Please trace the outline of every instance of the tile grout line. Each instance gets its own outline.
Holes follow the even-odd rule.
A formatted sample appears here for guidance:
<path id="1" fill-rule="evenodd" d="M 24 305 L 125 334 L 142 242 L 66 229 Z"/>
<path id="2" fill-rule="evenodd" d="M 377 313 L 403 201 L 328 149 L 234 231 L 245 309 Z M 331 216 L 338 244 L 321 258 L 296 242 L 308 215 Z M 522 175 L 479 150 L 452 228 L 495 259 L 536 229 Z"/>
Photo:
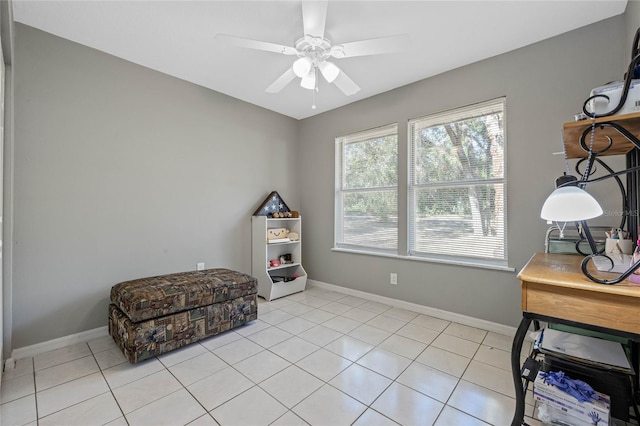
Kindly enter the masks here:
<path id="1" fill-rule="evenodd" d="M 352 318 L 343 315 L 344 313 L 349 311 L 345 311 L 341 314 L 334 314 L 333 312 L 329 312 L 335 315 L 355 321 L 359 323 L 359 325 L 354 328 L 355 329 L 350 330 L 346 333 L 341 332 L 337 330 L 331 329 L 338 332 L 342 334 L 342 336 L 348 336 L 357 340 L 359 340 L 358 338 L 350 335 L 351 332 L 361 326 L 366 324 L 373 319 L 378 317 L 383 316 L 401 321 L 406 324 L 404 325 L 412 324 L 415 326 L 427 329 L 432 331 L 436 331 L 439 333 L 430 341 L 432 342 L 428 344 L 427 343 L 425 348 L 417 355 L 413 359 L 404 357 L 401 355 L 391 352 L 389 352 L 394 354 L 410 360 L 411 361 L 396 378 L 392 380 L 389 384 L 371 403 L 372 404 L 364 404 L 367 408 L 357 417 L 359 418 L 368 410 L 366 409 L 371 409 L 377 412 L 374 408 L 371 407 L 375 402 L 393 383 L 397 383 L 398 385 L 407 386 L 397 381 L 398 377 L 399 377 L 410 367 L 413 362 L 418 362 L 419 364 L 419 361 L 415 361 L 440 335 L 445 334 L 463 339 L 463 340 L 467 340 L 474 343 L 478 343 L 478 347 L 474 352 L 473 356 L 469 359 L 470 361 L 465 368 L 465 372 L 466 370 L 477 353 L 482 343 L 482 342 L 479 343 L 471 340 L 465 339 L 462 337 L 451 334 L 445 333 L 446 328 L 447 328 L 454 322 L 449 321 L 448 320 L 449 324 L 445 329 L 439 331 L 437 330 L 433 330 L 427 327 L 424 327 L 420 325 L 412 323 L 411 321 L 412 321 L 419 316 L 419 314 L 412 318 L 411 320 L 407 321 L 398 318 L 390 317 L 386 315 L 384 315 L 384 312 L 377 314 L 368 321 L 364 322 L 361 322 Z M 379 346 L 382 342 L 380 342 L 380 343 L 376 345 L 372 345 L 374 347 L 368 351 L 357 359 L 358 360 L 352 361 L 351 365 L 356 364 L 376 374 L 381 374 L 364 366 L 360 364 L 357 364 L 357 361 L 365 356 L 371 351 Z M 363 403 L 352 396 L 330 384 L 330 379 L 329 381 L 325 381 L 316 376 L 313 376 L 319 379 L 323 382 L 323 385 L 319 387 L 325 386 L 324 385 L 324 384 L 328 385 L 342 393 L 355 400 L 361 403 Z M 317 392 L 320 388 L 318 388 L 313 392 L 295 405 L 295 406 L 290 409 L 288 410 L 292 412 L 294 407 L 300 404 L 307 399 L 312 395 Z M 432 397 L 414 389 L 410 387 L 408 388 L 411 389 L 427 397 L 439 402 L 441 402 Z M 447 405 L 446 401 L 442 407 L 436 418 L 437 421 L 437 419 L 442 413 L 442 412 Z M 284 331 L 287 331 L 278 327 L 278 325 L 286 321 L 283 321 L 276 324 L 269 324 L 273 327 L 279 328 L 280 329 Z M 456 387 L 462 379 L 461 377 L 457 377 L 456 380 Z M 386 338 L 383 341 L 383 342 L 393 335 L 397 335 L 397 329 L 396 332 L 392 333 Z M 409 336 L 408 339 L 409 339 L 422 344 L 426 344 L 423 342 L 412 339 Z M 293 337 L 298 337 L 297 333 L 293 335 L 285 340 L 285 341 L 290 339 Z M 276 398 L 275 397 L 258 385 L 259 387 L 272 397 Z M 286 313 L 290 313 L 281 309 L 282 308 L 276 308 L 273 310 L 279 310 Z M 324 346 L 320 346 L 320 348 L 316 350 L 307 356 L 309 356 L 317 352 L 317 351 Z M 350 306 L 351 309 L 359 308 L 357 306 Z M 294 318 L 298 318 L 301 316 L 299 315 L 293 315 Z M 468 413 L 464 413 L 471 416 L 472 417 L 476 418 L 477 417 L 472 416 Z M 447 352 L 450 352 L 445 349 L 441 349 Z M 335 302 L 339 303 L 339 299 L 335 301 Z M 315 324 L 317 325 L 321 325 L 324 323 L 319 323 L 321 324 Z M 362 342 L 367 344 L 371 344 L 367 342 Z M 292 363 L 292 365 L 297 365 L 296 363 Z M 320 307 L 316 309 L 322 309 L 322 307 Z M 436 368 L 433 368 L 436 370 L 441 371 Z M 248 338 L 248 335 L 243 337 Z M 299 302 L 299 303 L 304 304 L 303 302 Z M 314 374 L 307 372 L 308 373 L 312 375 Z M 265 349 L 269 350 L 269 348 L 265 348 Z M 444 372 L 443 373 L 447 374 L 449 373 Z M 380 413 L 380 414 L 384 416 L 384 414 Z M 340 374 L 339 372 L 336 376 Z M 452 395 L 449 395 L 449 399 L 450 397 Z M 324 312 L 328 312 L 330 311 L 326 311 Z M 303 369 L 303 371 L 307 371 L 305 370 Z M 356 420 L 354 422 L 358 420 L 356 418 Z M 283 307 L 286 306 L 285 304 Z M 274 375 L 277 374 L 276 372 Z M 381 376 L 385 377 L 384 375 Z M 385 311 L 386 312 L 389 310 Z M 486 339 L 486 334 L 485 337 Z M 483 340 L 484 342 L 484 337 Z M 455 390 L 455 385 L 454 388 Z M 447 401 L 449 400 L 448 398 Z"/>
<path id="2" fill-rule="evenodd" d="M 277 306 L 271 307 L 267 313 L 272 312 L 279 311 L 290 315 L 291 319 L 301 319 L 305 320 L 304 315 L 311 311 L 316 310 L 325 312 L 334 316 L 322 322 L 309 321 L 314 324 L 307 329 L 294 333 L 292 333 L 281 327 L 286 321 L 282 321 L 275 324 L 264 322 L 268 326 L 263 329 L 247 335 L 238 334 L 241 338 L 234 341 L 238 341 L 243 338 L 261 348 L 260 352 L 266 351 L 290 363 L 286 368 L 290 366 L 295 366 L 320 381 L 321 383 L 320 387 L 307 396 L 290 408 L 285 405 L 267 391 L 261 386 L 264 382 L 277 374 L 282 370 L 278 371 L 263 379 L 258 383 L 255 382 L 235 367 L 238 363 L 258 354 L 254 354 L 239 361 L 234 364 L 231 364 L 215 354 L 213 350 L 203 346 L 204 349 L 215 356 L 220 359 L 226 364 L 225 368 L 230 367 L 236 372 L 249 380 L 252 384 L 249 388 L 227 400 L 217 405 L 214 409 L 221 406 L 247 392 L 255 387 L 257 387 L 273 398 L 286 408 L 286 412 L 279 417 L 278 419 L 290 412 L 297 416 L 293 409 L 313 395 L 326 385 L 355 400 L 362 404 L 362 402 L 347 393 L 337 388 L 329 382 L 339 375 L 348 368 L 356 364 L 361 367 L 376 374 L 381 374 L 376 371 L 356 363 L 376 348 L 392 354 L 399 357 L 409 360 L 409 363 L 390 382 L 376 397 L 370 404 L 363 404 L 366 408 L 353 422 L 357 422 L 364 414 L 369 409 L 370 409 L 386 418 L 390 418 L 371 407 L 394 383 L 402 386 L 406 386 L 413 391 L 439 402 L 441 402 L 432 397 L 399 382 L 398 378 L 407 371 L 410 366 L 416 363 L 446 374 L 448 373 L 437 368 L 424 364 L 417 360 L 433 343 L 438 337 L 444 334 L 451 336 L 460 338 L 464 340 L 469 340 L 457 335 L 445 333 L 445 330 L 452 325 L 457 323 L 445 320 L 448 324 L 443 330 L 435 330 L 434 329 L 412 322 L 421 315 L 430 316 L 418 313 L 409 320 L 397 318 L 393 316 L 384 315 L 395 308 L 392 307 L 381 312 L 370 311 L 362 306 L 369 302 L 363 302 L 356 305 L 342 303 L 346 306 L 350 308 L 339 314 L 322 309 L 332 303 L 339 303 L 340 300 L 350 296 L 344 296 L 340 298 L 332 300 L 328 299 L 324 299 L 319 295 L 311 294 L 310 297 L 321 299 L 329 302 L 316 307 L 317 303 L 309 305 L 305 304 L 303 300 L 295 300 L 291 299 L 288 303 L 284 303 Z M 353 361 L 338 354 L 332 351 L 328 352 L 345 359 L 351 363 L 348 366 L 337 373 L 327 380 L 321 378 L 299 366 L 298 363 L 323 349 L 328 345 L 343 337 L 348 337 L 373 347 Z M 272 351 L 272 347 L 287 341 L 295 337 L 318 347 L 295 362 L 292 362 Z M 382 344 L 393 336 L 398 336 L 426 346 L 413 357 L 407 357 L 380 347 Z M 260 332 L 271 327 L 290 334 L 286 339 L 268 347 L 254 341 L 249 336 Z M 310 340 L 300 337 L 300 335 L 313 328 L 321 326 L 340 334 L 340 336 L 323 345 L 320 345 Z M 411 325 L 438 333 L 428 344 L 422 341 L 398 334 L 398 331 L 407 325 Z M 364 325 L 374 328 L 389 334 L 379 342 L 375 344 L 370 343 L 360 339 L 350 334 Z M 346 332 L 347 333 L 322 325 L 333 318 L 345 318 L 358 324 L 354 327 Z M 404 323 L 400 328 L 392 332 L 369 324 L 370 322 L 383 317 Z M 182 389 L 185 389 L 189 394 L 205 411 L 217 424 L 217 421 L 211 414 L 173 373 L 165 363 L 157 357 L 154 357 L 171 376 L 176 379 Z M 462 380 L 462 377 L 467 371 L 474 360 L 488 335 L 488 332 L 478 345 L 460 377 L 456 377 L 456 384 L 453 389 L 455 390 Z M 354 310 L 355 308 L 375 315 L 363 322 L 359 319 L 353 318 L 344 314 Z M 297 314 L 293 314 L 281 308 L 283 308 L 294 303 L 302 304 L 309 309 Z M 115 400 L 125 421 L 129 423 L 115 395 L 111 386 L 106 380 L 103 370 L 98 363 L 99 370 L 103 379 L 106 383 L 112 396 Z M 36 371 L 35 370 L 35 357 L 32 361 L 33 367 L 33 377 L 35 393 L 34 394 L 36 402 L 36 420 L 39 422 L 37 407 L 37 390 L 35 380 Z M 443 411 L 450 399 L 453 392 L 452 391 L 437 416 L 435 422 L 441 416 Z M 89 348 L 95 362 L 97 363 L 96 354 L 89 344 Z M 491 389 L 474 383 L 476 385 L 484 388 L 492 392 L 496 392 Z M 214 349 L 216 350 L 234 342 L 230 342 Z M 196 383 L 209 377 L 210 375 L 193 382 Z M 185 362 L 196 357 L 191 357 L 180 362 Z M 461 410 L 460 411 L 474 418 L 476 417 Z M 486 364 L 479 360 L 476 360 L 480 363 L 494 367 L 490 364 Z M 437 348 L 446 352 L 452 352 L 446 349 Z M 470 339 L 470 342 L 478 343 Z M 197 418 L 190 421 L 192 422 L 198 419 Z M 404 311 L 403 308 L 397 308 Z M 383 377 L 389 378 L 382 374 Z M 363 317 L 355 315 L 359 318 Z M 143 377 L 135 381 L 145 378 Z M 457 409 L 451 406 L 452 409 Z"/>
<path id="3" fill-rule="evenodd" d="M 38 402 L 37 393 L 36 380 L 35 373 L 36 375 L 35 364 L 35 356 L 31 358 L 33 374 L 32 377 L 33 377 L 34 393 L 35 412 L 36 418 L 36 424 L 39 425 L 40 421 L 38 410 Z"/>
<path id="4" fill-rule="evenodd" d="M 207 415 L 212 418 L 217 425 L 221 425 L 220 424 L 211 413 L 216 407 L 209 411 L 194 394 L 188 388 L 170 369 L 170 367 L 166 366 L 156 355 L 155 357 L 169 374 L 176 379 L 176 380 L 185 391 L 202 407 Z M 201 346 L 208 352 L 215 356 L 228 366 L 227 367 L 233 368 L 233 366 L 210 350 L 206 347 L 202 345 L 198 342 L 193 343 Z M 221 371 L 225 369 L 221 369 L 194 382 L 188 385 L 189 386 L 193 385 L 214 375 Z M 197 355 L 187 359 L 173 365 L 178 365 L 184 362 L 187 362 L 201 355 Z M 235 397 L 241 394 L 239 394 L 231 398 L 230 398 L 217 406 L 220 406 L 235 398 Z M 187 425 L 194 422 L 203 416 L 200 416 L 190 421 Z M 234 342 L 230 342 L 225 345 L 220 346 L 222 347 Z M 179 391 L 180 389 L 176 391 L 169 394 L 172 394 Z M 167 395 L 159 399 L 166 397 Z M 234 371 L 236 371 L 234 367 Z M 154 402 L 158 400 L 152 401 Z M 241 337 L 244 338 L 244 336 Z"/>
<path id="5" fill-rule="evenodd" d="M 476 342 L 472 340 L 465 339 L 464 337 L 456 336 L 455 334 L 451 334 L 445 333 L 443 332 L 452 324 L 454 324 L 454 322 L 449 321 L 448 320 L 449 324 L 445 329 L 439 331 L 437 330 L 432 330 L 434 331 L 438 331 L 438 335 L 428 344 L 427 345 L 415 358 L 411 359 L 412 363 L 414 362 L 418 362 L 420 364 L 425 365 L 415 360 L 425 351 L 427 347 L 431 346 L 431 344 L 436 339 L 442 334 L 446 334 L 455 337 L 461 338 L 461 339 L 470 341 L 478 344 L 478 348 L 476 348 L 471 358 L 468 358 L 469 362 L 465 368 L 465 370 L 463 371 L 461 376 L 456 378 L 456 386 L 454 387 L 454 391 L 455 389 L 462 380 L 462 376 L 466 371 L 469 367 L 469 366 L 474 359 L 487 336 L 488 334 L 487 332 L 481 342 Z M 421 325 L 413 323 L 412 322 L 417 316 L 410 320 L 408 321 L 400 320 L 405 323 L 405 327 L 408 324 L 412 324 L 421 327 Z M 373 319 L 378 317 L 383 316 L 383 313 L 380 313 L 373 317 L 368 321 L 360 324 L 357 328 L 361 325 L 366 324 Z M 451 396 L 450 394 L 449 397 L 445 403 L 443 404 L 443 408 L 448 405 L 447 404 Z M 342 332 L 343 336 L 348 336 L 356 339 L 358 339 L 352 336 L 351 336 L 347 333 L 343 333 Z M 395 335 L 402 336 L 397 334 L 398 329 L 396 332 L 392 333 L 387 339 L 392 336 Z M 474 418 L 478 418 L 470 414 L 463 411 L 460 411 L 468 415 L 469 415 Z M 445 350 L 447 349 L 437 348 L 449 353 L 451 351 Z M 394 379 L 391 384 L 389 386 L 394 382 L 401 384 L 400 382 L 397 382 L 397 377 L 395 381 Z M 429 368 L 434 368 L 434 369 L 442 372 L 442 371 L 436 368 L 432 367 Z M 490 390 L 492 389 L 484 388 L 490 391 L 494 392 L 496 391 Z M 376 345 L 373 346 L 378 348 L 380 344 Z M 442 410 L 438 415 L 438 417 L 442 414 Z M 386 317 L 396 319 L 396 318 L 386 316 Z M 344 317 L 349 319 L 353 319 L 354 318 Z M 344 316 L 345 315 L 337 314 L 340 316 Z M 339 299 L 335 301 L 339 303 Z M 425 328 L 430 329 L 427 327 L 423 327 L 424 329 Z M 366 354 L 361 355 L 365 357 Z M 352 363 L 357 363 L 357 360 L 354 362 Z M 318 308 L 322 310 L 322 307 Z M 317 325 L 321 325 L 323 323 L 321 323 Z M 477 361 L 481 363 L 483 362 L 481 361 Z M 426 396 L 430 398 L 432 398 L 427 395 Z M 369 404 L 368 408 L 371 408 Z M 456 408 L 452 407 L 450 408 L 454 409 Z M 449 374 L 445 372 L 444 372 L 442 373 Z M 351 309 L 355 308 L 357 307 L 351 307 L 353 308 Z M 477 385 L 481 387 L 483 386 L 479 385 Z M 421 393 L 422 392 L 416 391 L 417 392 Z M 377 398 L 372 403 L 373 404 Z M 408 338 L 412 340 L 414 339 Z M 386 339 L 382 341 L 384 342 Z M 425 342 L 421 342 L 419 343 L 423 343 Z M 409 364 L 408 368 L 411 364 Z M 361 366 L 365 368 L 367 367 Z M 388 387 L 384 390 L 388 389 Z M 385 392 L 383 390 L 383 392 L 381 394 Z M 350 332 L 353 331 L 352 329 Z M 361 356 L 359 359 L 362 358 Z M 329 384 L 328 382 L 325 383 Z M 497 393 L 500 394 L 500 392 Z M 349 311 L 344 311 L 347 312 Z M 372 371 L 374 370 L 369 370 Z M 378 397 L 379 398 L 380 394 Z"/>
<path id="6" fill-rule="evenodd" d="M 388 352 L 401 357 L 407 359 L 411 361 L 403 370 L 403 371 L 399 373 L 395 379 L 391 379 L 391 382 L 390 382 L 370 404 L 366 404 L 359 400 L 348 394 L 342 390 L 337 388 L 333 385 L 330 382 L 331 378 L 329 381 L 325 381 L 319 378 L 317 378 L 324 382 L 322 386 L 321 386 L 306 397 L 304 398 L 295 405 L 290 411 L 294 411 L 292 409 L 296 406 L 297 406 L 317 392 L 321 388 L 325 385 L 329 385 L 330 386 L 334 389 L 342 393 L 348 397 L 353 399 L 358 402 L 362 404 L 366 407 L 364 411 L 356 418 L 352 424 L 356 422 L 368 409 L 370 409 L 382 415 L 387 418 L 389 418 L 388 417 L 374 409 L 372 406 L 380 397 L 385 392 L 395 383 L 399 385 L 406 386 L 399 382 L 397 382 L 397 378 L 405 372 L 411 365 L 415 360 L 429 345 L 428 343 L 427 346 L 413 359 L 407 358 L 395 353 L 387 351 Z M 357 363 L 357 361 L 363 358 L 364 357 L 373 350 L 379 346 L 382 342 L 380 342 L 380 343 L 376 345 L 372 345 L 373 346 L 370 350 L 363 354 L 357 359 L 354 361 L 348 360 L 352 362 L 352 364 L 350 365 L 356 364 L 361 367 L 375 374 L 379 375 L 388 379 L 390 379 L 390 378 L 383 375 L 363 365 Z M 348 334 L 360 326 L 366 324 L 366 322 L 362 323 L 360 323 L 360 325 L 351 330 L 347 333 L 342 333 L 343 336 L 348 336 L 357 340 L 360 340 L 355 337 Z M 389 317 L 387 318 L 391 318 L 399 320 L 405 323 L 405 325 L 410 323 L 411 320 L 407 322 L 408 321 L 401 320 L 397 318 Z M 354 321 L 361 322 L 345 316 L 344 316 L 340 314 L 337 314 L 337 316 L 342 316 L 345 318 L 350 319 Z M 418 391 L 416 391 L 429 398 L 434 399 L 436 402 L 437 400 L 433 398 Z M 371 320 L 375 318 L 383 315 L 383 313 L 381 313 L 370 319 Z M 397 333 L 390 333 L 392 334 L 385 339 L 384 338 L 383 342 L 390 337 L 396 334 Z M 438 334 L 433 340 L 439 336 L 445 330 L 438 332 Z M 442 411 L 442 410 L 446 404 L 443 404 L 443 408 L 441 410 L 438 414 L 438 418 Z M 338 376 L 341 373 L 337 373 L 332 379 Z M 371 344 L 367 342 L 362 342 L 370 345 L 371 345 Z M 358 307 L 356 307 L 351 307 L 351 309 L 354 309 Z M 419 315 L 416 315 L 412 320 L 413 319 Z M 408 389 L 411 389 L 415 391 L 415 390 L 411 388 Z M 425 343 L 423 342 L 418 342 L 421 343 Z M 347 312 L 349 311 L 344 311 Z M 338 330 L 333 330 L 336 331 Z M 383 350 L 385 349 L 380 349 Z M 307 370 L 302 370 L 305 371 Z"/>
<path id="7" fill-rule="evenodd" d="M 323 383 L 316 389 L 304 398 L 298 402 L 293 406 L 290 408 L 285 405 L 273 395 L 266 389 L 259 385 L 269 379 L 268 378 L 255 385 L 265 392 L 268 395 L 273 398 L 286 408 L 288 410 L 281 416 L 277 418 L 274 422 L 289 412 L 298 417 L 300 417 L 298 414 L 293 411 L 293 407 L 294 408 L 309 398 L 321 389 L 324 385 L 328 385 L 340 392 L 345 394 L 347 396 L 361 403 L 360 401 L 347 394 L 341 390 L 336 388 L 328 382 L 331 380 L 341 373 L 343 370 L 337 374 L 327 381 L 321 378 L 314 375 L 313 373 L 309 372 L 297 365 L 297 362 L 299 362 L 324 348 L 324 346 L 321 346 L 317 345 L 313 342 L 309 342 L 309 343 L 313 344 L 319 348 L 315 350 L 309 354 L 302 358 L 296 362 L 295 363 L 285 359 L 286 361 L 291 363 L 291 364 L 288 368 L 292 366 L 294 366 L 300 369 L 306 373 L 319 380 Z M 306 341 L 307 340 L 302 338 L 297 335 L 298 334 L 293 334 L 292 336 L 283 341 L 271 346 L 270 348 L 265 348 L 265 350 L 267 350 L 277 356 L 280 356 L 269 349 L 272 347 L 284 342 L 294 337 L 297 337 L 301 339 Z M 341 334 L 342 336 L 332 340 L 332 342 L 340 338 L 344 336 L 345 336 L 349 335 L 343 332 L 326 327 L 327 328 L 337 332 Z M 280 329 L 277 325 L 278 324 L 269 324 L 273 327 Z M 352 365 L 355 364 L 357 360 L 356 361 L 352 361 L 348 359 L 347 360 L 351 362 L 351 364 L 348 368 Z M 280 308 L 275 308 L 275 310 L 279 310 L 287 313 L 289 312 L 284 311 Z M 277 372 L 270 376 L 269 378 L 274 376 L 279 373 Z M 366 409 L 357 417 L 359 418 L 366 410 Z M 294 319 L 295 318 L 301 317 L 298 315 L 294 315 Z M 366 355 L 366 353 L 359 358 L 358 359 L 359 359 Z M 322 323 L 318 324 L 314 325 L 316 326 L 321 325 Z M 341 315 L 335 314 L 333 315 L 337 316 Z M 370 407 L 366 405 L 367 409 Z M 319 308 L 314 308 L 317 309 L 321 309 L 321 307 Z M 245 336 L 246 339 L 249 336 Z M 337 354 L 336 354 L 334 355 L 341 356 Z M 326 344 L 330 344 L 331 342 L 330 342 Z M 346 359 L 347 358 L 341 357 L 342 358 Z M 285 321 L 278 323 L 279 324 L 283 322 Z M 304 306 L 308 306 L 310 305 L 306 305 Z M 332 353 L 334 352 L 328 351 Z M 300 303 L 303 304 L 305 303 Z M 327 312 L 329 311 L 324 311 Z M 282 330 L 285 331 L 287 330 Z M 365 343 L 367 342 L 362 342 Z M 367 353 L 369 352 L 368 350 Z M 285 370 L 280 370 L 283 371 Z"/>
<path id="8" fill-rule="evenodd" d="M 88 343 L 87 344 L 90 351 L 97 365 L 101 375 L 107 386 L 111 395 L 119 409 L 125 422 L 129 425 L 129 422 L 118 400 L 113 392 L 113 390 L 110 384 L 107 380 L 103 370 L 98 361 L 96 357 L 96 354 Z M 118 419 L 113 419 L 116 420 Z"/>
<path id="9" fill-rule="evenodd" d="M 405 327 L 408 324 L 412 324 L 416 326 L 420 327 L 434 331 L 438 331 L 439 332 L 438 333 L 434 338 L 416 357 L 412 359 L 410 364 L 403 370 L 403 372 L 398 375 L 385 389 L 385 390 L 378 395 L 371 404 L 366 407 L 370 408 L 377 412 L 376 410 L 371 407 L 371 405 L 375 403 L 375 401 L 394 383 L 398 383 L 399 385 L 406 386 L 399 382 L 397 382 L 397 377 L 398 379 L 402 373 L 408 369 L 410 365 L 414 362 L 417 362 L 422 365 L 425 365 L 416 360 L 440 335 L 445 334 L 449 336 L 455 337 L 478 344 L 478 348 L 476 348 L 471 358 L 469 358 L 469 362 L 462 373 L 461 376 L 456 378 L 456 384 L 453 389 L 453 390 L 447 399 L 447 401 L 443 403 L 443 406 L 438 415 L 436 418 L 436 422 L 440 416 L 445 407 L 448 406 L 448 402 L 453 394 L 456 388 L 463 379 L 462 378 L 462 377 L 469 367 L 471 363 L 474 359 L 487 336 L 488 336 L 488 331 L 487 333 L 486 330 L 482 330 L 486 332 L 486 333 L 481 342 L 476 342 L 472 340 L 467 339 L 463 337 L 454 335 L 454 334 L 445 333 L 446 329 L 453 324 L 457 324 L 455 322 L 449 321 L 449 325 L 442 330 L 439 330 L 441 331 L 429 329 L 431 328 L 421 326 L 411 322 L 416 318 L 421 314 L 419 314 L 415 316 L 415 317 L 408 321 L 401 320 L 397 318 L 387 316 L 385 317 L 396 319 L 401 321 L 405 323 Z M 410 387 L 408 388 L 411 389 L 423 395 L 436 401 L 441 402 L 434 398 L 421 392 Z M 471 414 L 464 411 L 458 409 L 452 406 L 449 406 L 453 409 L 460 411 L 465 414 L 477 419 L 477 417 L 476 417 Z M 497 392 L 493 390 L 477 384 L 470 382 L 468 382 L 474 384 L 480 387 L 482 387 L 490 391 L 503 395 L 501 392 Z M 451 375 L 448 373 L 433 367 L 427 366 L 428 367 L 446 374 L 447 374 Z M 367 368 L 368 370 L 373 372 L 377 374 L 381 374 L 369 369 L 366 367 L 359 364 L 362 368 Z M 370 320 L 372 320 L 377 317 L 382 316 L 384 316 L 384 313 L 380 313 L 375 317 Z M 449 352 L 448 350 L 436 347 L 434 347 L 444 351 Z M 343 333 L 343 335 L 348 335 L 353 338 L 358 339 L 346 333 Z M 390 337 L 394 335 L 397 335 L 397 329 L 396 332 L 392 333 Z M 420 343 L 425 343 L 423 342 L 417 341 L 408 337 L 408 339 L 410 339 Z M 370 349 L 372 350 L 380 345 L 378 344 L 379 345 L 374 345 L 374 348 Z M 354 398 L 344 392 L 343 393 L 346 395 L 352 398 Z M 366 355 L 367 354 L 363 354 L 359 359 L 360 359 Z M 357 363 L 357 359 L 356 361 L 353 361 L 353 365 Z M 342 391 L 341 390 L 336 388 L 338 390 L 342 392 Z M 339 314 L 338 314 L 338 316 L 343 316 Z M 365 324 L 367 323 L 361 323 L 362 324 L 360 325 Z M 394 354 L 400 356 L 402 356 L 398 354 Z M 327 382 L 326 382 L 326 384 L 331 384 Z M 510 396 L 506 395 L 505 396 L 509 397 Z M 354 308 L 356 307 L 352 307 L 352 309 Z M 313 392 L 315 393 L 317 390 Z M 369 353 L 370 351 L 366 352 Z M 347 318 L 349 317 L 344 317 Z M 470 327 L 473 328 L 475 327 Z M 481 330 L 483 329 L 478 329 Z M 404 337 L 406 336 L 401 336 Z M 366 343 L 368 342 L 363 342 Z M 488 365 L 490 364 L 485 364 Z"/>
<path id="10" fill-rule="evenodd" d="M 97 372 L 89 373 L 71 380 L 66 381 L 42 390 L 38 390 L 35 375 L 36 377 L 37 372 L 35 369 L 35 356 L 33 357 L 34 367 L 34 386 L 35 392 L 34 394 L 36 402 L 36 407 L 37 423 L 40 424 L 40 418 L 37 409 L 37 394 L 54 388 L 74 381 L 88 376 Z M 83 357 L 76 358 L 69 360 L 38 370 L 39 371 L 43 371 L 47 369 L 52 368 L 81 359 L 86 357 L 93 356 L 91 349 L 87 342 L 80 342 L 85 344 L 89 350 L 90 354 Z M 61 408 L 42 417 L 45 418 L 86 401 L 93 398 L 90 398 L 85 400 L 79 401 L 70 405 L 66 407 Z M 93 397 L 102 395 L 107 392 L 102 393 Z"/>

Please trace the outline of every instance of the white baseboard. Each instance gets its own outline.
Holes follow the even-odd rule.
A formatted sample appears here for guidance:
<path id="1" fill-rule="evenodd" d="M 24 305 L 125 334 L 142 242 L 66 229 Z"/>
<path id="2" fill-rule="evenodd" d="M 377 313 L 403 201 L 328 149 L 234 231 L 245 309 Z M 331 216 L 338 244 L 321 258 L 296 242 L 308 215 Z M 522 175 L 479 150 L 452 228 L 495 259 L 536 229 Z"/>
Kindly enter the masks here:
<path id="1" fill-rule="evenodd" d="M 339 292 L 399 308 L 405 309 L 442 319 L 486 330 L 505 335 L 514 336 L 516 328 L 493 322 L 430 307 L 361 291 L 309 279 L 306 285 L 327 290 Z M 10 358 L 5 361 L 5 368 L 13 368 L 16 360 L 23 358 L 30 357 L 62 347 L 103 337 L 108 335 L 108 327 L 104 326 L 71 335 L 65 336 L 37 344 L 13 350 Z"/>
<path id="2" fill-rule="evenodd" d="M 5 361 L 5 369 L 9 369 L 15 367 L 15 361 L 22 358 L 30 357 L 59 348 L 74 344 L 88 341 L 106 336 L 108 336 L 108 327 L 106 326 L 101 327 L 58 338 L 32 345 L 12 350 L 11 357 Z"/>
<path id="3" fill-rule="evenodd" d="M 361 291 L 335 285 L 315 280 L 308 279 L 307 285 L 327 290 L 336 291 L 380 303 L 416 312 L 449 321 L 482 329 L 500 334 L 512 336 L 516 334 L 516 328 L 510 326 L 468 316 L 417 304 Z"/>

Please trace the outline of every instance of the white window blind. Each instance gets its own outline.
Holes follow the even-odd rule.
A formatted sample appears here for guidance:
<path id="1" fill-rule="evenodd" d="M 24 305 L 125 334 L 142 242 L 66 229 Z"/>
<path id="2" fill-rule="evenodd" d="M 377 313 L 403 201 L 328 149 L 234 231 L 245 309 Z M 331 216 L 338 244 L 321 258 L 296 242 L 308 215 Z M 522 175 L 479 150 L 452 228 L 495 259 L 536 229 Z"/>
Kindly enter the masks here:
<path id="1" fill-rule="evenodd" d="M 340 248 L 397 253 L 398 237 L 397 195 L 398 189 L 398 154 L 397 123 L 341 137 L 336 138 L 336 181 L 335 204 L 335 247 Z"/>
<path id="2" fill-rule="evenodd" d="M 506 137 L 505 124 L 505 97 L 490 101 L 416 119 L 409 121 L 410 153 L 408 197 L 409 203 L 409 255 L 435 258 L 473 260 L 506 263 L 506 195 L 505 160 Z"/>

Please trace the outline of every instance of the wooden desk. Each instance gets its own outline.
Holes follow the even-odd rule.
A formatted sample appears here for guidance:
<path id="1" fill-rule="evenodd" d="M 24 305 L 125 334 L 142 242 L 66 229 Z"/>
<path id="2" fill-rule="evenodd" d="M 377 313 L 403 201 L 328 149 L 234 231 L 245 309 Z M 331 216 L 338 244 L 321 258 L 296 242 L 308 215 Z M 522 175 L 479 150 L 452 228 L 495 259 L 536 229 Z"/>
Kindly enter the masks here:
<path id="1" fill-rule="evenodd" d="M 522 425 L 524 414 L 524 396 L 526 383 L 521 376 L 520 355 L 524 339 L 533 320 L 564 324 L 624 337 L 636 341 L 640 341 L 640 285 L 631 284 L 628 280 L 616 285 L 606 285 L 594 283 L 582 274 L 580 267 L 582 256 L 568 255 L 536 253 L 517 276 L 522 282 L 522 306 L 523 316 L 513 341 L 511 357 L 512 371 L 516 395 L 516 409 L 511 426 Z M 607 274 L 615 278 L 615 274 Z"/>

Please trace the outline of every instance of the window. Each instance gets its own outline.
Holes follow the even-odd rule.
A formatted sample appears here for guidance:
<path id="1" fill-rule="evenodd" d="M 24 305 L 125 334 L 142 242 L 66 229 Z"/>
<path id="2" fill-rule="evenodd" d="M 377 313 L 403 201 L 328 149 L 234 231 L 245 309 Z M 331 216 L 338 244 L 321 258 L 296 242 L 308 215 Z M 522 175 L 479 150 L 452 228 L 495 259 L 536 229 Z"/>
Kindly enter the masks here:
<path id="1" fill-rule="evenodd" d="M 412 120 L 409 124 L 410 152 L 408 196 L 409 229 L 409 254 L 413 256 L 424 256 L 435 259 L 467 260 L 481 263 L 506 264 L 505 134 L 505 98 L 491 101 Z"/>
<path id="2" fill-rule="evenodd" d="M 386 126 L 342 137 L 336 139 L 335 247 L 368 251 L 377 251 L 397 254 L 398 244 L 398 221 L 397 206 L 398 184 L 398 155 L 397 124 Z"/>

